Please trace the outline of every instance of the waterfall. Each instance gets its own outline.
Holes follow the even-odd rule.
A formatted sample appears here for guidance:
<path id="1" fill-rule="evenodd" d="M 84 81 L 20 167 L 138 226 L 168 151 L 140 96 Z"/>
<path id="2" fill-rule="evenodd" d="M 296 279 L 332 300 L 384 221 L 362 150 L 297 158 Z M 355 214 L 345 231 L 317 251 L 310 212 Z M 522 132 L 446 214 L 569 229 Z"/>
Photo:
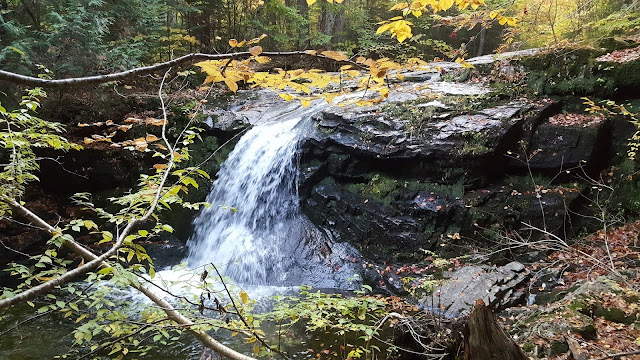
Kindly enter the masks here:
<path id="1" fill-rule="evenodd" d="M 215 264 L 228 276 L 238 283 L 259 285 L 266 284 L 276 284 L 284 280 L 296 260 L 292 250 L 297 249 L 304 229 L 302 224 L 297 190 L 298 180 L 298 146 L 305 133 L 305 121 L 326 105 L 315 104 L 306 108 L 296 108 L 253 127 L 239 141 L 222 166 L 207 198 L 211 207 L 204 210 L 195 221 L 195 231 L 188 243 L 189 252 L 187 262 L 191 268 L 210 263 Z"/>

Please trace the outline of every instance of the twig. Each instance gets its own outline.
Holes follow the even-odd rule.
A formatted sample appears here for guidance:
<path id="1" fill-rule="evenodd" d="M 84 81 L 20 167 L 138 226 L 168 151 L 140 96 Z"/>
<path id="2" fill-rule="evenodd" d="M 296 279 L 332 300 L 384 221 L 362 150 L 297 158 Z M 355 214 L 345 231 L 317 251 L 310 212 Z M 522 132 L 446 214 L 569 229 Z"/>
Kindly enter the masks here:
<path id="1" fill-rule="evenodd" d="M 278 349 L 274 349 L 266 343 L 266 341 L 259 336 L 247 322 L 245 318 L 242 315 L 236 304 L 234 299 L 227 286 L 221 274 L 215 265 L 211 264 L 213 268 L 218 276 L 233 306 L 236 310 L 236 312 L 243 323 L 253 336 L 269 350 L 277 353 L 285 359 L 290 360 L 290 358 L 285 354 Z"/>
<path id="2" fill-rule="evenodd" d="M 56 279 L 27 290 L 13 298 L 0 300 L 0 309 L 29 299 L 43 293 L 51 290 L 57 286 L 75 277 L 85 273 L 98 266 L 111 266 L 106 259 L 117 251 L 129 231 L 136 225 L 150 217 L 155 209 L 161 196 L 163 181 L 159 187 L 153 202 L 144 217 L 130 221 L 123 231 L 118 234 L 118 242 L 108 251 L 99 257 L 72 239 L 66 239 L 62 244 L 90 262 L 68 272 Z M 130 286 L 141 292 L 165 312 L 170 319 L 178 324 L 187 328 L 203 345 L 212 349 L 221 355 L 234 360 L 256 360 L 251 357 L 240 353 L 217 341 L 204 331 L 192 328 L 196 324 L 177 310 L 167 301 L 149 288 L 137 283 L 131 283 Z M 50 225 L 14 199 L 3 196 L 0 200 L 5 202 L 19 213 L 39 227 L 53 235 L 59 234 L 60 230 Z M 163 182 L 172 167 L 167 166 Z M 163 109 L 162 113 L 166 115 L 166 109 Z M 162 94 L 162 88 L 158 93 Z M 167 128 L 163 125 L 163 131 Z"/>
<path id="3" fill-rule="evenodd" d="M 632 351 L 619 353 L 608 355 L 599 358 L 593 359 L 596 360 L 604 360 L 612 358 L 615 358 L 623 356 L 634 355 L 640 354 L 640 350 L 634 350 L 636 351 Z"/>

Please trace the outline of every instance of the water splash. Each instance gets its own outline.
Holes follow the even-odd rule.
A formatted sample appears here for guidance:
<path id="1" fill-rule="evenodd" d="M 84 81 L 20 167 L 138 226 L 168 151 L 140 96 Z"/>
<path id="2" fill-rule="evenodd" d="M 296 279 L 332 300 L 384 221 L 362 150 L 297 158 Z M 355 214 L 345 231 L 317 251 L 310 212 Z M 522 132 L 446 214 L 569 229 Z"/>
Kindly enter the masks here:
<path id="1" fill-rule="evenodd" d="M 298 180 L 298 145 L 305 132 L 304 122 L 324 106 L 317 104 L 307 108 L 299 108 L 279 115 L 277 120 L 255 126 L 242 137 L 221 168 L 206 201 L 213 206 L 202 212 L 195 222 L 195 231 L 188 243 L 189 253 L 187 260 L 190 267 L 195 267 L 208 263 L 213 263 L 220 267 L 225 274 L 241 284 L 274 284 L 285 278 L 287 269 L 293 265 L 292 250 L 298 247 L 302 231 L 297 190 Z"/>

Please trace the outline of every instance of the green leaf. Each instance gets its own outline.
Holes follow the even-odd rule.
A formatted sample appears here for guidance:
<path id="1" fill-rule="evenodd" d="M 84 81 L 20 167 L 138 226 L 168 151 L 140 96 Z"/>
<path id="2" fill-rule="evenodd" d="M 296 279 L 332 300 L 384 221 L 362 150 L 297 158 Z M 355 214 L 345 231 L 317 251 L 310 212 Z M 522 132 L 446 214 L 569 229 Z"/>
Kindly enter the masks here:
<path id="1" fill-rule="evenodd" d="M 99 274 L 105 275 L 111 273 L 113 271 L 113 267 L 106 267 L 98 271 L 98 275 Z"/>
<path id="2" fill-rule="evenodd" d="M 83 220 L 83 225 L 85 226 L 87 230 L 91 230 L 93 228 L 98 229 L 98 227 L 96 223 L 91 220 Z"/>

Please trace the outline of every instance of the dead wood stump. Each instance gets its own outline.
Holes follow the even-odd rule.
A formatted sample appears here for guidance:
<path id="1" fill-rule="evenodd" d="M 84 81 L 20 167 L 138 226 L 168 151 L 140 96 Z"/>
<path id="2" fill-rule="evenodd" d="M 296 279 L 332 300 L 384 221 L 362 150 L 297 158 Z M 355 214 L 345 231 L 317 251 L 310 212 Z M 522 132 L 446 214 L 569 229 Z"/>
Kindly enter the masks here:
<path id="1" fill-rule="evenodd" d="M 528 358 L 516 343 L 512 341 L 506 333 L 501 328 L 497 322 L 491 310 L 485 306 L 485 303 L 480 299 L 478 299 L 470 316 L 465 330 L 464 349 L 464 360 L 528 360 Z"/>

